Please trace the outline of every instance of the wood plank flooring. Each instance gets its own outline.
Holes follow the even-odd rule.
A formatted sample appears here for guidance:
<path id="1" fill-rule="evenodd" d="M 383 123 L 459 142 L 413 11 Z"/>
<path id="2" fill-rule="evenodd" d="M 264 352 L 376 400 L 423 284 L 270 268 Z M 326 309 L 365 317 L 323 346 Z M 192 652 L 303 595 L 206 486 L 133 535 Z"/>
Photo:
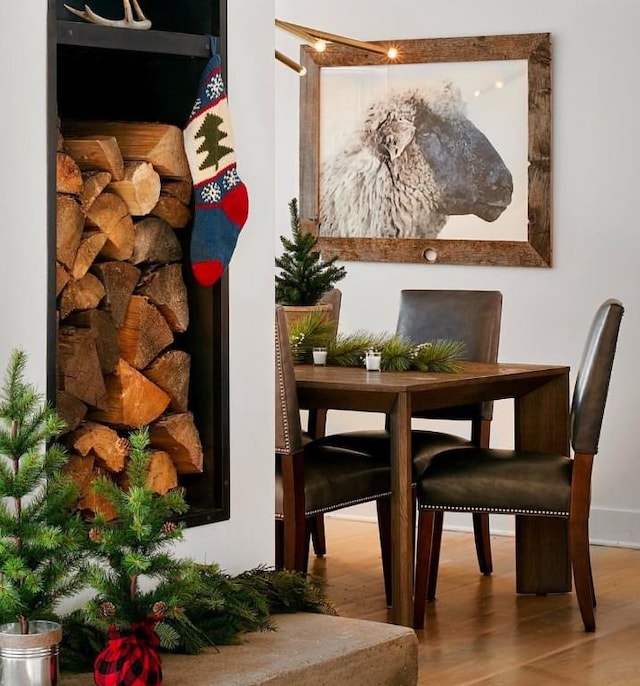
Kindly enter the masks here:
<path id="1" fill-rule="evenodd" d="M 418 632 L 420 669 L 419 685 L 530 686 L 564 685 L 599 686 L 640 685 L 640 550 L 592 546 L 592 561 L 598 605 L 596 611 L 597 632 L 588 635 L 584 632 L 574 593 L 541 597 L 515 595 L 514 538 L 499 536 L 492 537 L 494 572 L 490 577 L 479 576 L 472 534 L 444 531 L 437 599 L 428 605 L 425 629 Z M 309 571 L 312 578 L 323 584 L 326 594 L 341 616 L 388 622 L 388 611 L 385 604 L 376 524 L 328 517 L 326 523 L 328 555 L 324 558 L 310 557 Z"/>

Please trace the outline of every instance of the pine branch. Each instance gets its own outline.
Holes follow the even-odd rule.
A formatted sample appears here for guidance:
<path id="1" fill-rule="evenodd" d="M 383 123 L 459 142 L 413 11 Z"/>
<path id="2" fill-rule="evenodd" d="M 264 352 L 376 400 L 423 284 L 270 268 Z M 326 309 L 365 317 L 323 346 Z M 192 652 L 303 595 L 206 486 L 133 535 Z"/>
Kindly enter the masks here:
<path id="1" fill-rule="evenodd" d="M 464 343 L 450 340 L 437 340 L 416 344 L 398 334 L 374 333 L 361 330 L 349 335 L 340 334 L 333 340 L 315 341 L 320 339 L 317 332 L 317 321 L 309 316 L 297 321 L 289 330 L 289 340 L 296 362 L 309 362 L 311 349 L 316 345 L 327 345 L 327 363 L 331 365 L 355 367 L 363 366 L 367 351 L 376 350 L 381 352 L 381 368 L 386 371 L 400 371 L 415 370 L 428 372 L 459 373 L 462 368 L 457 362 L 463 358 L 465 350 Z"/>

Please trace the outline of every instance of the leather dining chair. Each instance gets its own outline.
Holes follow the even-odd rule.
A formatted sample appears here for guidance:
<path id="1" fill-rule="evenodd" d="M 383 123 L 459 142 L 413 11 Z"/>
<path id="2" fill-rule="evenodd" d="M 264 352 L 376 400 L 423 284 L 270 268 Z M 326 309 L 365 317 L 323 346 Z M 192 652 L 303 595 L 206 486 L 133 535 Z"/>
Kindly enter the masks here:
<path id="1" fill-rule="evenodd" d="M 317 441 L 305 441 L 302 434 L 293 360 L 289 343 L 285 312 L 281 306 L 276 306 L 275 315 L 275 449 L 276 465 L 275 488 L 276 548 L 276 566 L 306 573 L 308 561 L 310 524 L 316 515 L 373 500 L 388 500 L 390 496 L 390 470 L 388 460 L 358 450 L 357 446 L 325 445 Z M 389 549 L 389 542 L 384 542 L 383 549 Z"/>
<path id="2" fill-rule="evenodd" d="M 498 291 L 452 290 L 402 290 L 396 332 L 416 343 L 437 339 L 449 339 L 463 342 L 465 346 L 464 360 L 478 362 L 497 362 L 502 312 L 502 294 Z M 471 424 L 469 440 L 446 432 L 413 429 L 412 434 L 413 482 L 418 479 L 434 454 L 450 448 L 475 446 L 484 448 L 489 447 L 490 427 L 493 411 L 492 401 L 477 404 L 448 408 L 413 414 L 415 418 L 430 419 L 463 420 Z M 339 433 L 326 439 L 330 443 L 338 441 L 343 445 L 353 444 L 380 456 L 389 455 L 388 432 L 375 430 Z M 488 514 L 473 513 L 474 534 L 480 572 L 487 575 L 492 573 L 492 564 Z M 389 525 L 390 515 L 387 511 L 387 501 L 378 503 L 378 519 L 382 540 L 387 540 L 389 533 L 381 529 Z M 390 588 L 386 598 L 390 603 Z M 385 578 L 389 576 L 386 569 Z"/>
<path id="3" fill-rule="evenodd" d="M 592 466 L 598 445 L 623 308 L 619 300 L 606 300 L 598 309 L 590 328 L 574 388 L 570 416 L 570 442 L 574 457 L 524 451 L 472 448 L 448 450 L 432 458 L 417 485 L 419 511 L 414 611 L 414 627 L 424 627 L 425 602 L 435 598 L 442 525 L 441 514 L 446 511 L 458 511 L 556 517 L 568 520 L 571 564 L 578 603 L 586 632 L 595 630 L 595 597 L 589 551 L 589 518 Z"/>

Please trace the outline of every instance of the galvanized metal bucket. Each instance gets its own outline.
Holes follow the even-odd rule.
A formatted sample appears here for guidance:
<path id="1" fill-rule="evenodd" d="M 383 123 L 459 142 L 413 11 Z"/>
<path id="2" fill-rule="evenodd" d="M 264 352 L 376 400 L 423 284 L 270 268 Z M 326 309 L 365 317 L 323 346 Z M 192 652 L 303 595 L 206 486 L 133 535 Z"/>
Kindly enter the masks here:
<path id="1" fill-rule="evenodd" d="M 29 634 L 20 634 L 20 623 L 0 624 L 0 686 L 54 686 L 58 685 L 59 669 L 59 645 L 62 635 L 61 625 L 54 622 L 37 620 L 29 623 Z"/>

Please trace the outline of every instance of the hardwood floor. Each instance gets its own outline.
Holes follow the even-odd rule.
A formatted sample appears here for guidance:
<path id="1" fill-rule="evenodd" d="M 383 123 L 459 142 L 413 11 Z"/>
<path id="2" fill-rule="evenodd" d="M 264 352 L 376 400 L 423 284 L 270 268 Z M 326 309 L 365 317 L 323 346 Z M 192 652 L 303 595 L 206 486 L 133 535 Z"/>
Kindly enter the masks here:
<path id="1" fill-rule="evenodd" d="M 597 633 L 585 634 L 574 594 L 540 597 L 515 595 L 514 538 L 498 536 L 492 537 L 494 572 L 490 577 L 479 576 L 472 534 L 444 531 L 437 599 L 428 605 L 425 630 L 418 631 L 420 670 L 419 685 L 544 686 L 556 684 L 590 686 L 640 685 L 640 550 L 592 546 L 592 562 L 598 605 L 596 611 Z M 310 557 L 309 572 L 321 584 L 340 615 L 377 621 L 387 621 L 376 524 L 326 517 L 328 555 L 324 558 Z"/>

